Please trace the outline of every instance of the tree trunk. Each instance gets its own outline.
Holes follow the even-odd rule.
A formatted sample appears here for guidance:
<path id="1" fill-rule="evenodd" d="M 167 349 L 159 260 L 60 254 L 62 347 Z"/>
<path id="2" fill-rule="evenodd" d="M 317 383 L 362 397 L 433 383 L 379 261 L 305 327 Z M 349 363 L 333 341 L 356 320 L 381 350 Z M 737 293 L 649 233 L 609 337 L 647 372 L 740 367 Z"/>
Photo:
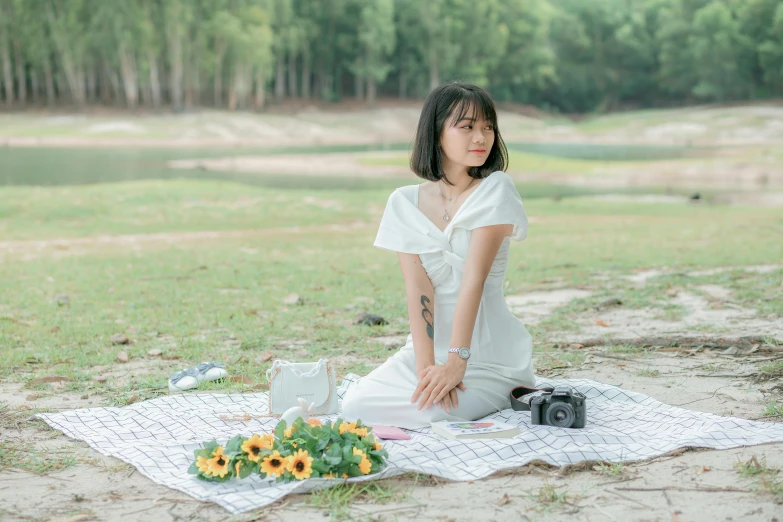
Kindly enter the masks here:
<path id="1" fill-rule="evenodd" d="M 430 82 L 430 90 L 435 89 L 439 84 L 439 68 L 436 53 L 431 49 L 430 56 L 429 70 Z"/>
<path id="2" fill-rule="evenodd" d="M 404 100 L 407 96 L 407 71 L 404 65 L 402 59 L 400 62 L 400 68 L 398 88 L 399 99 Z"/>
<path id="3" fill-rule="evenodd" d="M 46 90 L 47 102 L 48 107 L 51 108 L 55 105 L 55 92 L 54 81 L 51 64 L 50 58 L 47 54 L 43 59 L 44 77 L 44 81 Z"/>
<path id="4" fill-rule="evenodd" d="M 166 21 L 168 26 L 167 35 L 170 64 L 170 95 L 173 111 L 181 111 L 183 108 L 183 67 L 182 44 L 178 21 L 170 19 Z"/>
<path id="5" fill-rule="evenodd" d="M 229 95 L 228 100 L 227 107 L 229 111 L 235 111 L 237 107 L 237 74 L 236 69 L 237 65 L 234 63 L 233 69 L 233 73 L 230 80 L 229 87 Z"/>
<path id="6" fill-rule="evenodd" d="M 298 97 L 297 76 L 296 65 L 296 55 L 291 51 L 288 56 L 288 77 L 289 93 L 290 97 L 294 99 Z"/>
<path id="7" fill-rule="evenodd" d="M 104 91 L 104 100 L 106 103 L 110 103 L 116 106 L 120 105 L 120 101 L 123 96 L 120 79 L 115 69 L 111 67 L 107 61 L 103 59 L 103 68 L 105 80 L 107 87 L 106 91 Z"/>
<path id="8" fill-rule="evenodd" d="M 87 91 L 87 100 L 94 103 L 97 99 L 97 90 L 98 76 L 95 65 L 88 67 L 86 93 Z"/>
<path id="9" fill-rule="evenodd" d="M 285 96 L 285 70 L 283 61 L 283 57 L 278 57 L 276 66 L 275 89 L 275 96 L 276 100 L 281 101 Z"/>
<path id="10" fill-rule="evenodd" d="M 105 61 L 102 61 L 101 69 L 100 88 L 100 93 L 101 101 L 105 104 L 110 104 L 112 100 L 111 83 L 111 76 Z"/>
<path id="11" fill-rule="evenodd" d="M 14 102 L 14 96 L 13 81 L 11 57 L 10 55 L 6 30 L 4 25 L 0 23 L 0 53 L 2 54 L 3 80 L 5 91 L 6 105 L 10 108 Z"/>
<path id="12" fill-rule="evenodd" d="M 376 82 L 374 78 L 370 77 L 367 80 L 367 101 L 371 107 L 375 107 L 376 95 Z"/>
<path id="13" fill-rule="evenodd" d="M 21 106 L 24 106 L 26 101 L 26 94 L 27 88 L 26 83 L 25 62 L 21 47 L 18 41 L 15 38 L 13 43 L 14 49 L 14 58 L 16 67 L 17 87 L 17 98 Z"/>
<path id="14" fill-rule="evenodd" d="M 157 109 L 161 106 L 161 88 L 158 68 L 156 56 L 154 50 L 151 46 L 148 46 L 147 50 L 150 72 L 150 86 L 152 102 L 152 106 Z"/>
<path id="15" fill-rule="evenodd" d="M 222 90 L 223 60 L 226 50 L 226 46 L 220 41 L 216 39 L 215 46 L 215 63 L 213 93 L 213 101 L 214 107 L 218 109 L 222 107 L 222 101 L 223 97 Z"/>
<path id="16" fill-rule="evenodd" d="M 359 101 L 364 101 L 364 79 L 361 74 L 354 74 L 354 92 L 355 98 Z"/>
<path id="17" fill-rule="evenodd" d="M 183 64 L 183 76 L 185 95 L 184 105 L 186 109 L 192 108 L 197 100 L 199 91 L 198 82 L 198 73 L 197 60 L 197 53 L 192 51 L 192 46 L 187 39 L 183 40 L 185 44 Z"/>
<path id="18" fill-rule="evenodd" d="M 305 99 L 311 99 L 311 58 L 309 46 L 305 46 L 302 57 L 302 97 Z"/>
<path id="19" fill-rule="evenodd" d="M 124 43 L 119 50 L 120 67 L 122 79 L 122 83 L 127 106 L 131 111 L 135 111 L 138 104 L 138 81 L 135 58 L 132 53 Z"/>
<path id="20" fill-rule="evenodd" d="M 265 79 L 262 71 L 259 69 L 256 73 L 255 95 L 254 100 L 254 106 L 255 110 L 259 110 L 263 109 L 265 102 Z"/>
<path id="21" fill-rule="evenodd" d="M 35 69 L 31 68 L 30 71 L 31 98 L 33 105 L 38 105 L 39 99 L 39 90 L 40 88 L 38 78 L 38 73 Z"/>
<path id="22" fill-rule="evenodd" d="M 61 33 L 51 5 L 48 5 L 47 15 L 50 23 L 50 29 L 53 36 L 55 47 L 59 54 L 61 63 L 73 102 L 80 107 L 84 105 L 85 99 L 85 92 L 84 71 L 80 64 L 75 62 L 67 37 Z"/>
<path id="23" fill-rule="evenodd" d="M 325 80 L 324 76 L 325 72 L 323 60 L 316 60 L 316 64 L 317 63 L 315 76 L 313 84 L 313 89 L 312 96 L 313 96 L 323 100 L 323 96 L 325 84 Z"/>

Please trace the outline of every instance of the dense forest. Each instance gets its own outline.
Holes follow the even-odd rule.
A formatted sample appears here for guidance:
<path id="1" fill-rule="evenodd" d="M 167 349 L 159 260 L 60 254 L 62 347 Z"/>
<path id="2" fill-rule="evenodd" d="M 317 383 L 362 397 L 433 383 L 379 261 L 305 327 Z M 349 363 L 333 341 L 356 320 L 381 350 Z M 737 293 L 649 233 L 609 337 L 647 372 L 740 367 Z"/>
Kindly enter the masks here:
<path id="1" fill-rule="evenodd" d="M 487 87 L 497 100 L 534 105 L 550 111 L 577 112 L 783 97 L 783 0 L 53 0 L 0 0 L 0 107 L 17 111 L 26 107 L 98 105 L 129 108 L 148 107 L 178 111 L 200 106 L 249 111 L 287 100 L 316 100 L 335 102 L 350 98 L 373 104 L 377 98 L 421 99 L 438 83 L 458 78 Z"/>

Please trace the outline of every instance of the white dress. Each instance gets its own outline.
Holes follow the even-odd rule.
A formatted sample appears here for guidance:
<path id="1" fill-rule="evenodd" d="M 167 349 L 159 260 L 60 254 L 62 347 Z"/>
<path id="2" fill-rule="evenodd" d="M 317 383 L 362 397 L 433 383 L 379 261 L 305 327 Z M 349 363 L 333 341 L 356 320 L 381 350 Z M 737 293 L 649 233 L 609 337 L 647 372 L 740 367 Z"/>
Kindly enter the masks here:
<path id="1" fill-rule="evenodd" d="M 501 224 L 513 224 L 513 234 L 503 240 L 485 283 L 470 346 L 471 352 L 463 382 L 467 389 L 457 391 L 459 406 L 451 409 L 451 414 L 436 406 L 421 411 L 409 400 L 418 383 L 413 342 L 410 333 L 405 345 L 384 363 L 350 387 L 342 401 L 342 417 L 350 422 L 359 419 L 364 423 L 395 426 L 412 429 L 424 427 L 437 420 L 474 420 L 510 406 L 509 391 L 519 385 L 533 386 L 532 344 L 529 332 L 508 308 L 503 295 L 503 285 L 507 268 L 510 240 L 522 241 L 527 236 L 527 220 L 520 195 L 506 172 L 496 171 L 484 179 L 466 198 L 443 232 L 418 209 L 418 184 L 397 188 L 389 197 L 374 245 L 381 248 L 404 253 L 418 254 L 434 288 L 434 355 L 437 364 L 443 364 L 447 359 L 454 314 L 472 230 L 479 227 Z"/>

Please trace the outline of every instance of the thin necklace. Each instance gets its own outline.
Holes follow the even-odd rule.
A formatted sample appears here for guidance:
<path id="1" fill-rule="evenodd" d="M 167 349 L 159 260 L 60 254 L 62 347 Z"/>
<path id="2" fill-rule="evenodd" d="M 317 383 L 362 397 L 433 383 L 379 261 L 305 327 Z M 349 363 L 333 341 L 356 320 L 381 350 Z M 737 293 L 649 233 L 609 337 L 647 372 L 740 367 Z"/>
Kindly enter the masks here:
<path id="1" fill-rule="evenodd" d="M 459 198 L 467 189 L 471 187 L 474 182 L 476 178 L 473 178 L 467 187 L 461 191 L 455 198 L 448 198 L 448 202 L 449 201 L 455 200 L 449 207 L 444 209 L 443 220 L 447 222 L 452 218 L 449 213 L 452 208 Z M 447 199 L 444 194 L 442 188 L 439 183 L 439 187 L 442 198 L 445 200 Z"/>

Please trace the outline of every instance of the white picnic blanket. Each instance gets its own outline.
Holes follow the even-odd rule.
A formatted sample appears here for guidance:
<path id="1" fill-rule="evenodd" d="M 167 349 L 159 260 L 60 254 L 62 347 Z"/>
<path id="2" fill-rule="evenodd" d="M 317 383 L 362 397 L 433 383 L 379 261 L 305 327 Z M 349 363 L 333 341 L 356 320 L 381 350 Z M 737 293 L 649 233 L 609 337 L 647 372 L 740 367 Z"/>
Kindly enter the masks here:
<path id="1" fill-rule="evenodd" d="M 587 426 L 579 430 L 530 425 L 530 412 L 504 410 L 486 418 L 519 425 L 523 433 L 510 439 L 450 441 L 433 434 L 429 428 L 409 431 L 412 440 L 383 442 L 389 454 L 389 467 L 375 475 L 345 479 L 352 482 L 383 478 L 407 472 L 419 472 L 459 481 L 483 478 L 498 470 L 517 467 L 538 459 L 554 465 L 565 465 L 587 460 L 622 462 L 648 459 L 682 447 L 700 447 L 723 449 L 783 440 L 783 423 L 760 422 L 697 412 L 664 404 L 648 396 L 591 380 L 574 379 L 564 380 L 539 379 L 537 385 L 569 384 L 587 396 Z M 238 434 L 247 436 L 272 430 L 277 421 L 273 418 L 254 418 L 248 421 L 225 420 L 248 414 L 253 417 L 267 413 L 267 393 L 236 394 L 184 393 L 157 398 L 120 408 L 93 408 L 38 415 L 49 424 L 71 437 L 84 441 L 100 453 L 126 461 L 156 483 L 179 490 L 199 500 L 215 502 L 232 513 L 239 513 L 268 505 L 290 493 L 301 493 L 332 486 L 344 480 L 311 479 L 284 484 L 276 484 L 256 476 L 220 483 L 204 482 L 187 473 L 195 450 L 207 441 L 214 439 L 221 443 Z M 348 374 L 338 392 L 340 398 L 358 377 Z"/>

